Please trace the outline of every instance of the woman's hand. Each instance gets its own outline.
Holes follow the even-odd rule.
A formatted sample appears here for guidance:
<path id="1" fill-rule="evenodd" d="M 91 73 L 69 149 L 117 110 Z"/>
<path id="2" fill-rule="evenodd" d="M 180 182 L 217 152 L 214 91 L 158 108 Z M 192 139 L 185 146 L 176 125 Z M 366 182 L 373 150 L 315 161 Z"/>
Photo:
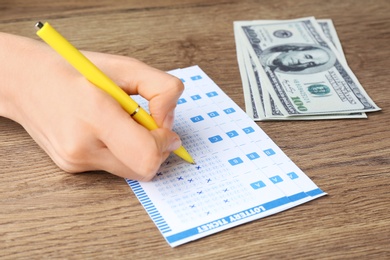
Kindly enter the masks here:
<path id="1" fill-rule="evenodd" d="M 139 94 L 149 100 L 149 109 L 159 128 L 151 132 L 133 120 L 112 97 L 93 85 L 53 50 L 45 44 L 35 40 L 8 34 L 0 33 L 0 106 L 0 115 L 7 117 L 21 124 L 33 138 L 61 169 L 72 173 L 95 170 L 104 170 L 119 176 L 131 179 L 145 181 L 152 179 L 162 163 L 172 151 L 180 147 L 181 143 L 179 136 L 172 131 L 176 103 L 183 90 L 183 85 L 180 80 L 164 72 L 160 71 L 132 58 L 92 52 L 83 52 L 89 59 L 128 94 Z"/>

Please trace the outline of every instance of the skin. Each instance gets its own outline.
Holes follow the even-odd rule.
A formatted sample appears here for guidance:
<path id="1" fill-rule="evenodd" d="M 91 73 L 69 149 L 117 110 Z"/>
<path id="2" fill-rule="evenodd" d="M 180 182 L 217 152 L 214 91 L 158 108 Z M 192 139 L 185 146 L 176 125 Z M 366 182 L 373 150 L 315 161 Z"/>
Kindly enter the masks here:
<path id="1" fill-rule="evenodd" d="M 139 94 L 149 100 L 149 109 L 159 128 L 151 132 L 135 122 L 120 106 L 113 98 L 90 83 L 62 58 L 44 43 L 31 39 L 0 32 L 0 61 L 7 61 L 0 64 L 0 116 L 7 117 L 21 124 L 31 136 L 61 169 L 70 173 L 75 173 L 96 170 L 103 170 L 121 177 L 143 181 L 151 180 L 162 163 L 172 151 L 180 147 L 181 141 L 178 135 L 172 131 L 175 106 L 185 87 L 179 79 L 132 58 L 92 52 L 83 52 L 92 62 L 129 94 Z"/>
<path id="2" fill-rule="evenodd" d="M 273 62 L 276 65 L 282 65 L 286 67 L 295 68 L 302 68 L 302 69 L 310 67 L 318 66 L 324 64 L 329 60 L 329 56 L 325 51 L 318 49 L 314 50 L 298 51 L 291 51 L 280 54 Z"/>

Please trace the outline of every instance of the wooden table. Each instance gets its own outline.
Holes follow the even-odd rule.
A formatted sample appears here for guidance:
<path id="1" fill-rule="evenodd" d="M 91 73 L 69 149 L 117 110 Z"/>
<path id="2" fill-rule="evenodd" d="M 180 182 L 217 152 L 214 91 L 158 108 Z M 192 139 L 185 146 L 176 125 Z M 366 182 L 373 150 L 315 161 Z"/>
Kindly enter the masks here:
<path id="1" fill-rule="evenodd" d="M 27 134 L 21 126 L 5 118 L 0 118 L 0 257 L 4 259 L 43 258 L 57 258 L 176 259 L 390 259 L 390 113 L 390 47 L 390 2 L 386 0 L 371 1 L 361 0 L 314 0 L 292 1 L 284 0 L 262 1 L 150 0 L 118 1 L 106 0 L 96 1 L 0 0 L 0 31 L 36 38 L 34 25 L 37 20 L 49 21 L 82 49 L 132 56 L 162 70 L 198 65 L 243 109 L 244 100 L 237 62 L 233 31 L 233 20 L 288 19 L 310 16 L 333 19 L 349 64 L 371 97 L 384 110 L 367 115 L 369 119 L 313 121 L 260 122 L 260 126 L 313 181 L 329 195 L 276 215 L 233 228 L 173 249 L 165 241 L 124 180 L 104 172 L 99 172 L 71 175 L 60 170 Z"/>

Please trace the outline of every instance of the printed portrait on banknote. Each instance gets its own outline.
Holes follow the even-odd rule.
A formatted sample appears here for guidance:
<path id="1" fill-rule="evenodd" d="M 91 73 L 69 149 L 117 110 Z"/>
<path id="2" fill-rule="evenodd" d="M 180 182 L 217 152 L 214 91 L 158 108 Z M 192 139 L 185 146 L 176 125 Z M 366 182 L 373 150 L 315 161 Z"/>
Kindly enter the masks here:
<path id="1" fill-rule="evenodd" d="M 286 44 L 282 45 L 278 45 L 265 49 L 260 55 L 260 61 L 263 66 L 267 66 L 274 70 L 281 72 L 299 74 L 310 74 L 318 72 L 325 71 L 333 66 L 336 60 L 336 58 L 333 52 L 325 47 L 317 45 L 303 44 Z"/>

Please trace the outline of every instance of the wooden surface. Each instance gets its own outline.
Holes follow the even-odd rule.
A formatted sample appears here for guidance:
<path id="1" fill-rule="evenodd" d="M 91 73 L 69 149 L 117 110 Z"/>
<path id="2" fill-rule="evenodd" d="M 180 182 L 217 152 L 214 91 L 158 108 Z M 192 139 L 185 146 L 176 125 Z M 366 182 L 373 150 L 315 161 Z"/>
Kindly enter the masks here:
<path id="1" fill-rule="evenodd" d="M 166 1 L 143 0 L 61 1 L 0 0 L 0 31 L 36 38 L 34 25 L 37 20 L 50 21 L 78 47 L 83 49 L 132 56 L 162 70 L 198 65 L 243 109 L 244 102 L 236 55 L 233 31 L 233 20 L 288 19 L 310 16 L 333 19 L 349 64 L 371 97 L 384 110 L 369 114 L 369 119 L 314 121 L 261 122 L 260 126 L 309 177 L 329 195 L 276 215 L 233 228 L 173 249 L 165 241 L 123 179 L 101 172 L 72 175 L 60 171 L 19 125 L 5 118 L 0 118 L 0 255 L 1 259 L 46 258 L 61 258 L 169 259 L 390 259 L 390 136 L 389 132 L 390 120 L 390 72 L 390 2 L 386 0 L 369 1 L 363 0 L 313 0 L 293 1 L 283 0 L 261 1 L 198 0 Z"/>

